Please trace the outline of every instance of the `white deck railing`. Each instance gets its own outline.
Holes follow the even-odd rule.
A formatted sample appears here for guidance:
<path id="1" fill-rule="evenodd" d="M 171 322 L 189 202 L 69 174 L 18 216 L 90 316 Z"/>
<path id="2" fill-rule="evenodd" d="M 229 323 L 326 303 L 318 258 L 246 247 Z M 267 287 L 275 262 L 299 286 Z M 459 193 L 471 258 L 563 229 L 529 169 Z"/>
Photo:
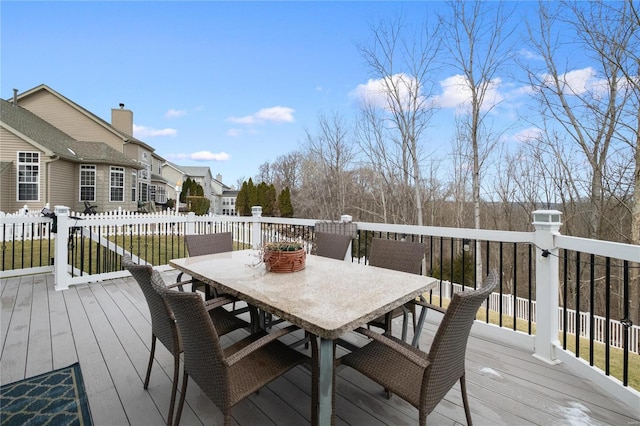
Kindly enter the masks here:
<path id="1" fill-rule="evenodd" d="M 563 236 L 558 233 L 560 212 L 534 212 L 536 232 L 516 232 L 371 223 L 357 222 L 358 230 L 366 231 L 494 242 L 531 244 L 535 249 L 535 272 L 536 292 L 529 315 L 529 300 L 506 294 L 502 295 L 502 314 L 513 316 L 516 305 L 519 319 L 536 322 L 535 335 L 501 329 L 505 333 L 496 333 L 495 327 L 480 324 L 492 338 L 500 335 L 506 341 L 530 347 L 535 356 L 549 363 L 561 362 L 580 363 L 571 355 L 565 355 L 558 340 L 559 333 L 565 330 L 572 335 L 579 329 L 582 336 L 589 337 L 591 313 L 567 310 L 568 318 L 567 324 L 563 323 L 564 310 L 558 306 L 559 271 L 557 254 L 563 249 L 640 263 L 640 248 L 631 245 Z M 263 240 L 275 237 L 263 230 L 262 224 L 274 224 L 273 233 L 278 225 L 314 226 L 317 220 L 257 217 L 177 215 L 174 211 L 143 214 L 118 211 L 87 216 L 75 213 L 57 216 L 57 237 L 60 243 L 55 244 L 55 266 L 40 267 L 37 271 L 28 268 L 17 271 L 1 271 L 0 278 L 20 273 L 53 272 L 56 288 L 61 290 L 73 285 L 126 276 L 126 272 L 122 271 L 76 276 L 68 261 L 67 238 L 70 228 L 82 226 L 83 235 L 90 236 L 100 230 L 111 235 L 163 234 L 173 229 L 184 234 L 216 232 L 216 227 L 224 226 L 245 243 L 257 248 Z M 46 228 L 51 219 L 42 217 L 5 215 L 0 214 L 3 226 L 2 241 L 48 238 Z M 625 329 L 619 321 L 609 320 L 610 344 L 616 347 Z M 590 337 L 597 341 L 604 341 L 605 318 L 593 316 L 595 335 Z M 638 348 L 639 330 L 635 324 L 628 335 L 630 348 Z M 116 246 L 107 240 L 98 238 L 101 244 L 120 254 L 128 253 L 126 248 Z M 619 396 L 629 401 L 638 397 L 638 391 L 626 387 L 630 394 L 624 393 Z M 454 284 L 442 286 L 442 297 L 449 298 L 451 290 L 460 287 Z M 500 294 L 492 294 L 489 308 L 495 310 L 500 304 Z M 616 379 L 607 377 L 613 384 L 615 394 Z M 587 364 L 586 369 L 595 370 Z"/>

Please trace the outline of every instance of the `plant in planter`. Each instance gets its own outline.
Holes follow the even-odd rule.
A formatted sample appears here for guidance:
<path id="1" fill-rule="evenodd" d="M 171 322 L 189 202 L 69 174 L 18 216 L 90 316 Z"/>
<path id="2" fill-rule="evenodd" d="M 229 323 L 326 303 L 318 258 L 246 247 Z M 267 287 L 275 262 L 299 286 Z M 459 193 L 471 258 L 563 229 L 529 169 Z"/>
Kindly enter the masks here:
<path id="1" fill-rule="evenodd" d="M 295 272 L 305 269 L 306 253 L 302 242 L 283 241 L 281 242 L 272 242 L 266 243 L 263 247 L 263 257 L 262 259 L 265 264 L 267 271 L 276 272 Z"/>

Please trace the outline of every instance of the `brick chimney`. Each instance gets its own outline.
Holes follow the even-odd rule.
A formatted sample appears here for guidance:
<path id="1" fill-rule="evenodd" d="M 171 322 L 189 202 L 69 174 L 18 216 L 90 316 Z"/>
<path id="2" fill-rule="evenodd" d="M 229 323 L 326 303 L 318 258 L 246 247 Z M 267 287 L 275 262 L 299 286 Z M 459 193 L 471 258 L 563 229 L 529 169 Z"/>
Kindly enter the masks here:
<path id="1" fill-rule="evenodd" d="M 130 136 L 133 136 L 133 112 L 130 110 L 124 108 L 125 104 L 120 102 L 119 106 L 119 110 L 114 108 L 111 110 L 112 114 L 112 126 L 118 130 L 125 133 Z"/>

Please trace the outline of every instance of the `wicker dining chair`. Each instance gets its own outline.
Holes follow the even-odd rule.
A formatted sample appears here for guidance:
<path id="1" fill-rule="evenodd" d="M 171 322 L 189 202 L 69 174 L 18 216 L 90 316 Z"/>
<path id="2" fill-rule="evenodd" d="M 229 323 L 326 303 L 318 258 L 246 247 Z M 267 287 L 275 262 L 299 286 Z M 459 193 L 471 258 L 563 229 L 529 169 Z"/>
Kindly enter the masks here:
<path id="1" fill-rule="evenodd" d="M 189 376 L 200 388 L 223 412 L 225 425 L 231 425 L 231 408 L 245 398 L 299 364 L 309 361 L 308 357 L 283 343 L 277 339 L 296 330 L 297 326 L 290 326 L 268 333 L 263 330 L 254 333 L 227 347 L 223 348 L 220 343 L 218 329 L 209 319 L 202 299 L 193 293 L 173 291 L 164 287 L 160 292 L 175 314 L 177 325 L 182 337 L 184 356 L 182 385 L 175 423 L 179 424 L 185 399 Z"/>
<path id="2" fill-rule="evenodd" d="M 136 265 L 128 255 L 122 255 L 122 266 L 130 272 L 140 287 L 146 300 L 150 312 L 152 325 L 152 336 L 151 347 L 147 370 L 143 387 L 147 390 L 154 359 L 156 346 L 156 339 L 160 341 L 174 357 L 174 372 L 167 424 L 172 424 L 179 369 L 180 354 L 182 351 L 182 345 L 173 314 L 168 306 L 163 300 L 158 291 L 154 286 L 164 288 L 178 287 L 178 283 L 166 287 L 161 275 L 149 265 Z M 208 310 L 208 314 L 213 321 L 220 335 L 225 334 L 240 328 L 250 328 L 250 324 L 230 313 L 221 306 L 217 305 Z M 252 311 L 252 316 L 257 317 L 257 313 Z M 232 300 L 225 299 L 229 304 Z M 155 281 L 151 278 L 155 276 Z"/>
<path id="3" fill-rule="evenodd" d="M 369 261 L 370 266 L 380 267 L 415 274 L 421 274 L 422 261 L 426 251 L 426 245 L 422 243 L 389 239 L 373 238 L 372 240 Z M 375 326 L 383 329 L 390 334 L 392 330 L 392 320 L 403 315 L 402 340 L 406 340 L 407 332 L 408 312 L 411 312 L 412 316 L 414 334 L 416 326 L 416 309 L 414 304 L 409 303 L 395 309 L 391 312 L 379 317 L 368 323 L 369 326 Z"/>
<path id="4" fill-rule="evenodd" d="M 387 390 L 387 395 L 396 394 L 419 410 L 419 424 L 426 425 L 426 419 L 452 387 L 459 380 L 467 423 L 472 424 L 470 409 L 466 390 L 465 373 L 465 355 L 469 334 L 479 308 L 498 284 L 497 272 L 492 271 L 486 279 L 482 288 L 455 293 L 439 326 L 428 354 L 386 333 L 380 334 L 361 328 L 355 330 L 370 338 L 371 342 L 340 359 L 341 364 L 350 366 L 381 385 Z"/>
<path id="5" fill-rule="evenodd" d="M 232 232 L 197 235 L 185 235 L 185 242 L 189 256 L 197 256 L 210 254 L 214 254 L 232 251 L 233 247 Z M 215 289 L 212 291 L 211 287 L 195 279 L 182 281 L 183 274 L 181 271 L 176 280 L 183 285 L 188 283 L 192 283 L 192 291 L 195 291 L 199 288 L 203 286 L 206 300 L 219 295 Z"/>
<path id="6" fill-rule="evenodd" d="M 344 260 L 352 239 L 351 235 L 338 234 L 322 232 L 315 232 L 316 242 L 316 255 L 339 260 Z"/>

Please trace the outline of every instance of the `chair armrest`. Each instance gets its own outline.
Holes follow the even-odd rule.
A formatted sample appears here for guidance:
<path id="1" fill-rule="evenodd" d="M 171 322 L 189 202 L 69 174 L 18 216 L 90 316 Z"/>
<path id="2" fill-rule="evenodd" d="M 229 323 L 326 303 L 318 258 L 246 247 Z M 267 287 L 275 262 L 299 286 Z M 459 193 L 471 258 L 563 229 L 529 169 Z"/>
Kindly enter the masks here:
<path id="1" fill-rule="evenodd" d="M 208 300 L 204 302 L 207 311 L 209 311 L 227 304 L 232 303 L 237 301 L 237 299 L 230 296 L 223 296 Z"/>
<path id="2" fill-rule="evenodd" d="M 368 337 L 396 351 L 416 365 L 422 368 L 427 368 L 430 363 L 427 359 L 421 357 L 411 350 L 391 339 L 385 335 L 360 327 L 355 330 L 355 331 Z"/>
<path id="3" fill-rule="evenodd" d="M 293 332 L 299 330 L 299 327 L 292 325 L 267 334 L 259 339 L 244 347 L 227 358 L 226 359 L 226 365 L 231 366 L 240 361 L 260 348 L 285 335 Z"/>
<path id="4" fill-rule="evenodd" d="M 172 284 L 166 285 L 167 290 L 168 289 L 172 289 L 178 287 L 180 291 L 183 291 L 182 285 L 190 282 L 188 282 L 188 281 L 186 282 L 179 282 Z"/>
<path id="5" fill-rule="evenodd" d="M 427 302 L 421 298 L 421 299 L 417 300 L 413 300 L 409 303 L 412 303 L 419 306 L 437 311 L 444 314 L 446 312 L 446 308 L 436 305 Z"/>

